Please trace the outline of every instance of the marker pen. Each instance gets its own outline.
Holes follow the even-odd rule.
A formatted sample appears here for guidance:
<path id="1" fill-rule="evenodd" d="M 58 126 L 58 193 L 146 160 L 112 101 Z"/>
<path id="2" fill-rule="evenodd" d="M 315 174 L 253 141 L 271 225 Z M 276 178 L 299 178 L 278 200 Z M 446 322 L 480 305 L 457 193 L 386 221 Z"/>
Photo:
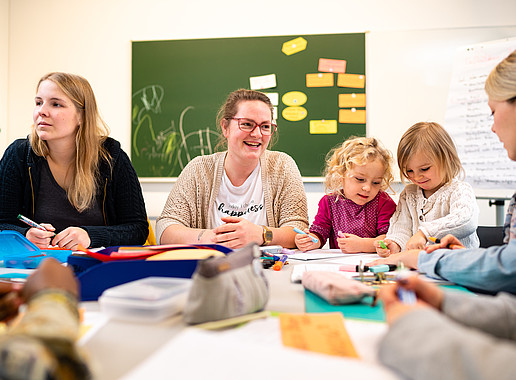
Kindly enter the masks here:
<path id="1" fill-rule="evenodd" d="M 17 218 L 21 221 L 32 227 L 43 231 L 51 232 L 53 232 L 48 230 L 43 226 L 20 214 L 19 214 Z M 54 232 L 54 236 L 56 235 Z"/>
<path id="2" fill-rule="evenodd" d="M 295 232 L 299 234 L 303 234 L 308 235 L 311 239 L 313 243 L 317 243 L 318 241 L 318 239 L 310 235 L 296 227 L 293 228 L 294 232 Z"/>
<path id="3" fill-rule="evenodd" d="M 273 267 L 273 270 L 277 271 L 281 270 L 281 269 L 285 263 L 288 257 L 286 254 L 283 254 L 280 259 L 281 260 L 276 261 Z"/>
<path id="4" fill-rule="evenodd" d="M 465 247 L 461 245 L 457 244 L 449 244 L 448 243 L 447 248 L 452 249 L 464 249 Z M 438 244 L 441 242 L 439 238 L 431 237 L 427 238 L 434 243 Z"/>
<path id="5" fill-rule="evenodd" d="M 384 241 L 382 239 L 381 241 L 380 239 L 379 244 L 382 249 L 386 249 L 388 248 Z"/>
<path id="6" fill-rule="evenodd" d="M 387 272 L 397 270 L 398 266 L 393 264 L 383 264 L 381 265 L 380 265 L 369 267 L 369 271 L 375 273 Z"/>

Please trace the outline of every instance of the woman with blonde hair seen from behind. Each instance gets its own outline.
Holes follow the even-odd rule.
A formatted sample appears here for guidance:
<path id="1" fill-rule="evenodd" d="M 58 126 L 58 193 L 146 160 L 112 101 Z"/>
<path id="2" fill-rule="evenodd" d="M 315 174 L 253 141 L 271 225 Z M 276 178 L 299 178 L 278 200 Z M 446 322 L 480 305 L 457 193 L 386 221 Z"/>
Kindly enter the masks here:
<path id="1" fill-rule="evenodd" d="M 273 244 L 291 248 L 295 246 L 293 227 L 306 228 L 308 224 L 306 197 L 300 173 L 293 159 L 285 153 L 267 150 L 277 127 L 273 122 L 273 105 L 266 95 L 257 91 L 242 89 L 231 92 L 219 111 L 217 121 L 227 146 L 226 151 L 194 158 L 183 170 L 170 193 L 162 213 L 157 222 L 157 239 L 162 243 L 219 243 L 235 249 L 252 242 L 264 245 Z"/>
<path id="2" fill-rule="evenodd" d="M 148 225 L 141 188 L 136 174 L 128 157 L 122 150 L 119 142 L 107 136 L 109 131 L 99 114 L 93 90 L 87 80 L 80 76 L 66 73 L 55 72 L 43 76 L 38 83 L 33 116 L 34 124 L 29 138 L 16 140 L 6 150 L 0 164 L 0 175 L 3 179 L 0 188 L 0 230 L 17 230 L 42 249 L 52 245 L 68 249 L 77 250 L 79 244 L 85 247 L 95 247 L 144 243 L 148 234 Z M 19 213 L 42 225 L 46 230 L 28 227 L 17 219 Z"/>
<path id="3" fill-rule="evenodd" d="M 479 213 L 474 192 L 471 185 L 457 178 L 464 172 L 452 139 L 442 126 L 433 122 L 420 122 L 409 128 L 402 137 L 397 149 L 398 163 L 402 179 L 409 179 L 413 184 L 406 185 L 402 192 L 395 212 L 390 221 L 390 226 L 385 239 L 386 248 L 381 248 L 379 240 L 375 244 L 379 255 L 383 257 L 408 249 L 423 249 L 431 237 L 441 238 L 448 234 L 452 234 L 458 237 L 462 245 L 468 248 L 475 248 L 479 246 L 479 240 L 476 234 Z"/>
<path id="4" fill-rule="evenodd" d="M 305 251 L 322 247 L 329 238 L 330 249 L 340 248 L 342 252 L 348 253 L 367 252 L 375 252 L 374 240 L 383 238 L 389 227 L 389 220 L 396 208 L 396 204 L 385 191 L 390 185 L 393 179 L 391 166 L 392 162 L 392 156 L 388 150 L 380 146 L 379 142 L 374 138 L 361 137 L 348 139 L 329 153 L 326 166 L 326 175 L 325 186 L 327 194 L 320 200 L 318 212 L 310 229 L 305 231 L 310 235 L 299 234 L 296 238 L 296 245 L 300 250 Z"/>

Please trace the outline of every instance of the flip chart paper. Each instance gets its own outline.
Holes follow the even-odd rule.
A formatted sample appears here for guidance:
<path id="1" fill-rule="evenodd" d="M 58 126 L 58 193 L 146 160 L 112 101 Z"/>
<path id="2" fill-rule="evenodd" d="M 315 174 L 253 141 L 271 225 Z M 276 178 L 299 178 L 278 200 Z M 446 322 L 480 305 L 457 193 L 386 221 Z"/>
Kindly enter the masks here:
<path id="1" fill-rule="evenodd" d="M 334 86 L 334 75 L 331 73 L 313 73 L 309 74 L 306 74 L 306 86 L 309 87 L 330 87 Z"/>
<path id="2" fill-rule="evenodd" d="M 337 82 L 337 86 L 340 87 L 361 88 L 365 88 L 365 75 L 359 74 L 338 74 Z"/>

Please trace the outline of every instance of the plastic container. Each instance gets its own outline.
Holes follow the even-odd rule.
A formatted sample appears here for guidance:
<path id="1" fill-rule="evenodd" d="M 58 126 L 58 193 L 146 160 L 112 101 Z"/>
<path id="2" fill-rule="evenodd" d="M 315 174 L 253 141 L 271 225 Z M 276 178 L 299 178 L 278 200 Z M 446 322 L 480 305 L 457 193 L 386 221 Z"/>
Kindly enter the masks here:
<path id="1" fill-rule="evenodd" d="M 130 321 L 151 323 L 160 321 L 176 314 L 182 311 L 191 285 L 191 279 L 164 277 L 149 277 L 130 282 L 107 289 L 102 294 L 99 298 L 100 309 L 104 313 L 113 318 Z"/>

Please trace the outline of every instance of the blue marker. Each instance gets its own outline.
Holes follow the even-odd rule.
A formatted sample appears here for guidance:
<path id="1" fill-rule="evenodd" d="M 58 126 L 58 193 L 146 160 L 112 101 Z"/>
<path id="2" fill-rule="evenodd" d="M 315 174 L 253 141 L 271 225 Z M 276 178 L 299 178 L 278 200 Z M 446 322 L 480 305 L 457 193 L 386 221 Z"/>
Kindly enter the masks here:
<path id="1" fill-rule="evenodd" d="M 299 234 L 303 234 L 308 235 L 307 233 L 303 231 L 296 227 L 293 228 L 294 232 L 295 232 Z M 310 235 L 309 236 L 311 239 L 313 243 L 317 243 L 318 241 L 318 239 Z"/>
<path id="2" fill-rule="evenodd" d="M 401 301 L 402 302 L 406 304 L 415 304 L 417 300 L 417 299 L 416 295 L 414 291 L 403 288 L 398 285 L 397 292 L 398 297 Z M 398 269 L 398 272 L 396 276 L 396 280 L 401 280 L 406 278 L 411 275 L 409 271 L 405 269 L 401 268 L 402 269 Z"/>

